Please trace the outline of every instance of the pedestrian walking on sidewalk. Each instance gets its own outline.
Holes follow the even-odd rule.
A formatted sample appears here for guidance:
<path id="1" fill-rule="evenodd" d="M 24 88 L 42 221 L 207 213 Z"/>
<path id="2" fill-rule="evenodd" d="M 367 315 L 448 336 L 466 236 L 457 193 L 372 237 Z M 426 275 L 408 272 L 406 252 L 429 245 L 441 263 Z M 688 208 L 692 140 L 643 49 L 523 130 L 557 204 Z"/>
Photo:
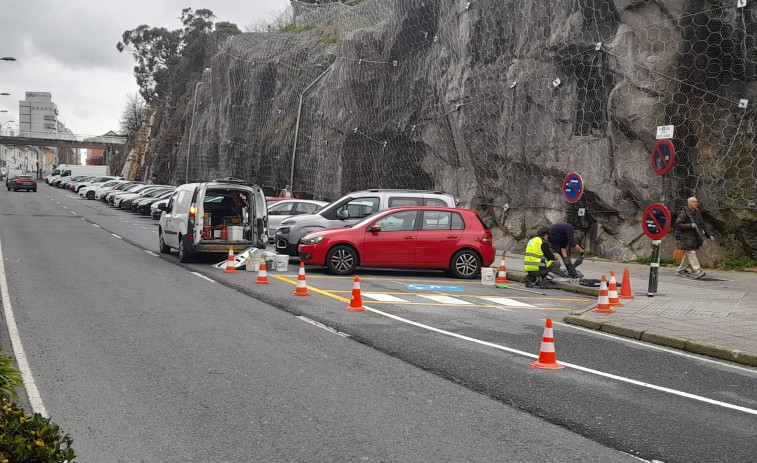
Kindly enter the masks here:
<path id="1" fill-rule="evenodd" d="M 682 211 L 678 215 L 675 226 L 677 238 L 680 236 L 680 248 L 684 250 L 684 255 L 676 272 L 677 276 L 690 276 L 691 278 L 698 279 L 704 276 L 705 272 L 702 270 L 695 251 L 700 248 L 704 242 L 705 237 L 714 242 L 715 236 L 707 229 L 700 211 L 700 203 L 696 197 L 690 197 L 687 201 L 687 207 Z M 688 270 L 690 265 L 691 271 Z"/>
<path id="2" fill-rule="evenodd" d="M 580 245 L 584 237 L 584 233 L 568 223 L 557 222 L 549 226 L 548 230 L 549 236 L 549 243 L 551 247 L 560 257 L 567 270 L 567 277 L 572 278 L 580 278 L 571 259 L 571 250 L 579 251 L 581 262 L 585 252 Z"/>
<path id="3" fill-rule="evenodd" d="M 280 190 L 279 197 L 284 198 L 293 198 L 295 197 L 293 193 L 289 184 L 287 184 L 284 189 Z"/>
<path id="4" fill-rule="evenodd" d="M 560 263 L 554 259 L 554 255 L 549 245 L 548 240 L 549 233 L 547 228 L 544 227 L 538 230 L 537 235 L 529 241 L 525 251 L 524 264 L 524 269 L 527 273 L 525 284 L 530 288 L 537 284 L 541 287 L 546 289 L 552 287 L 552 283 L 546 278 L 549 272 L 554 272 L 560 268 Z"/>

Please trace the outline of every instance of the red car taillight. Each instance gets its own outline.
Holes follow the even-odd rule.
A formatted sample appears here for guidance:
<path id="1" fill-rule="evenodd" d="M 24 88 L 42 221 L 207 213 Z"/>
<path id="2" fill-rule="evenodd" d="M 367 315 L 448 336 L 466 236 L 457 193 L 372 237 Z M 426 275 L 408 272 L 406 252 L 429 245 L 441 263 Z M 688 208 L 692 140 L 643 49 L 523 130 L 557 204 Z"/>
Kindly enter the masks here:
<path id="1" fill-rule="evenodd" d="M 194 219 L 196 216 L 198 209 L 195 203 L 190 206 L 189 213 L 189 217 L 190 219 Z"/>
<path id="2" fill-rule="evenodd" d="M 492 242 L 492 234 L 490 230 L 486 230 L 484 234 L 481 239 L 481 241 L 486 242 Z"/>

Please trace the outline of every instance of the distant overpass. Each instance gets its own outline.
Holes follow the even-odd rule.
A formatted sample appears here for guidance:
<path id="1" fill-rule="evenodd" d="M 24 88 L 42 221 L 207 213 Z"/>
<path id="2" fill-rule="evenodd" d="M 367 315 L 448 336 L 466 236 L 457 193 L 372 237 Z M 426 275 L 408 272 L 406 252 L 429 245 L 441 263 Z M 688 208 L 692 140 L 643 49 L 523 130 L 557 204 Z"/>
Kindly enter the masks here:
<path id="1" fill-rule="evenodd" d="M 125 145 L 126 141 L 125 137 L 94 136 L 90 135 L 60 134 L 41 132 L 25 132 L 12 135 L 0 134 L 0 145 L 11 146 L 42 146 L 47 147 L 101 149 L 106 151 L 110 151 L 115 148 Z"/>

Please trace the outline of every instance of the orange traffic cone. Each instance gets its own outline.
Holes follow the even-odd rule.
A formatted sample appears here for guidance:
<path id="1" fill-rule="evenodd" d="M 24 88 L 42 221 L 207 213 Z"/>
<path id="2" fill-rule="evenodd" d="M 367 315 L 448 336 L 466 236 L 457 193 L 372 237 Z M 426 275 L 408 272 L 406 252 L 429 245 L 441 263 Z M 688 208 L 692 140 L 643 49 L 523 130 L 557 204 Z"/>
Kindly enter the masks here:
<path id="1" fill-rule="evenodd" d="M 255 284 L 270 284 L 270 282 L 267 277 L 267 274 L 265 261 L 264 257 L 261 256 L 257 280 L 256 279 Z"/>
<path id="2" fill-rule="evenodd" d="M 238 273 L 236 268 L 236 264 L 233 251 L 233 248 L 230 247 L 227 261 L 226 266 L 224 273 Z"/>
<path id="3" fill-rule="evenodd" d="M 498 275 L 496 278 L 495 283 L 507 283 L 510 281 L 508 281 L 506 276 L 505 257 L 505 253 L 503 252 L 499 269 Z"/>
<path id="4" fill-rule="evenodd" d="M 606 277 L 605 275 L 602 275 L 597 307 L 592 311 L 599 313 L 612 313 L 615 311 L 610 307 L 609 300 L 608 291 Z"/>
<path id="5" fill-rule="evenodd" d="M 634 299 L 631 289 L 630 284 L 630 276 L 628 267 L 626 265 L 624 272 L 620 293 L 619 298 L 624 299 Z"/>
<path id="6" fill-rule="evenodd" d="M 614 271 L 611 271 L 611 276 L 610 276 L 608 292 L 609 304 L 612 307 L 619 306 L 623 306 L 619 299 L 616 280 Z"/>
<path id="7" fill-rule="evenodd" d="M 561 369 L 566 367 L 556 362 L 556 356 L 551 318 L 547 318 L 544 331 L 538 360 L 530 363 L 532 366 L 543 369 Z"/>
<path id="8" fill-rule="evenodd" d="M 299 270 L 297 287 L 293 295 L 296 296 L 309 296 L 310 294 L 307 289 L 304 264 L 303 262 L 300 262 L 300 266 Z"/>
<path id="9" fill-rule="evenodd" d="M 353 284 L 352 297 L 350 304 L 346 309 L 352 311 L 366 311 L 365 307 L 363 307 L 360 289 L 359 277 L 356 276 Z"/>

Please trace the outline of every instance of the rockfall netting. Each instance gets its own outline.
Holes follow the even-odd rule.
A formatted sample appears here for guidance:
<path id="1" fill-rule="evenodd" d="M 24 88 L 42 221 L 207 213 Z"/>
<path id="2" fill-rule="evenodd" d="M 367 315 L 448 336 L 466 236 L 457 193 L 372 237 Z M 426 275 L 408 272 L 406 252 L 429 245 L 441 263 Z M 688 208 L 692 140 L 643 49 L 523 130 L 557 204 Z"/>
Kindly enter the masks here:
<path id="1" fill-rule="evenodd" d="M 506 236 L 521 241 L 542 223 L 566 220 L 577 222 L 614 257 L 632 257 L 633 242 L 640 236 L 640 212 L 657 201 L 676 211 L 683 207 L 688 196 L 697 195 L 710 212 L 757 209 L 757 150 L 755 112 L 757 105 L 757 1 L 518 0 L 367 0 L 344 3 L 293 2 L 280 27 L 265 33 L 248 33 L 231 39 L 211 61 L 211 69 L 191 85 L 193 100 L 187 104 L 184 135 L 176 149 L 175 180 L 233 176 L 253 180 L 273 193 L 289 182 L 300 195 L 331 200 L 352 190 L 371 188 L 443 189 L 461 199 L 461 205 L 478 209 Z M 671 171 L 660 176 L 653 167 L 651 154 L 661 126 L 673 126 L 672 142 L 676 152 Z M 583 179 L 583 196 L 573 204 L 564 198 L 564 179 L 573 172 Z"/>

